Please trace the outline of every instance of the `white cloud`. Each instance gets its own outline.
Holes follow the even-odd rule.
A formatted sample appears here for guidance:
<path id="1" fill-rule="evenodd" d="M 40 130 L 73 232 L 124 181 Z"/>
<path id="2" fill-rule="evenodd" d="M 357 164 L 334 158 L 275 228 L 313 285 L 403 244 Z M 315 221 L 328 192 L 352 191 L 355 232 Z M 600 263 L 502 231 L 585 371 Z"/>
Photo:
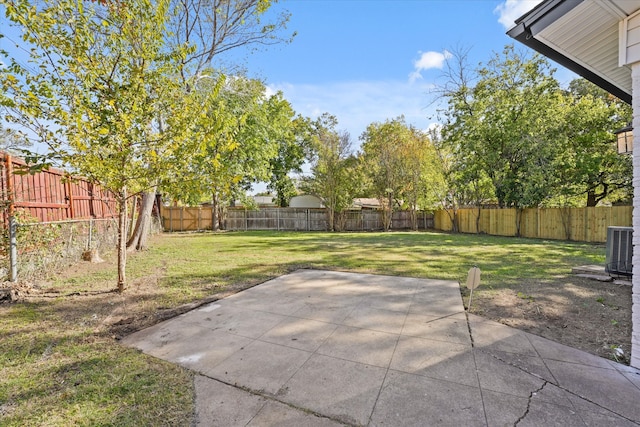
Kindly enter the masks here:
<path id="1" fill-rule="evenodd" d="M 271 87 L 270 86 L 266 86 L 265 89 L 265 97 L 268 98 L 277 94 L 277 90 L 275 90 Z"/>
<path id="2" fill-rule="evenodd" d="M 504 3 L 499 4 L 494 10 L 495 14 L 499 15 L 498 21 L 503 25 L 505 29 L 509 29 L 514 26 L 516 20 L 527 12 L 535 7 L 542 0 L 505 0 Z"/>
<path id="3" fill-rule="evenodd" d="M 414 63 L 414 71 L 409 74 L 409 81 L 412 83 L 422 78 L 422 71 L 430 69 L 442 69 L 446 60 L 451 58 L 452 54 L 446 50 L 441 53 L 433 51 L 424 52 L 420 52 L 420 57 Z"/>
<path id="4" fill-rule="evenodd" d="M 411 84 L 405 81 L 351 81 L 319 84 L 293 84 L 285 83 L 269 85 L 271 90 L 283 92 L 285 98 L 289 101 L 296 112 L 314 119 L 326 111 L 338 118 L 338 129 L 349 131 L 355 146 L 359 145 L 358 139 L 369 124 L 396 118 L 400 115 L 404 115 L 406 122 L 415 126 L 420 129 L 426 129 L 433 120 L 435 114 L 434 107 L 428 108 L 430 99 L 428 92 L 434 86 L 425 82 L 417 84 Z"/>
<path id="5" fill-rule="evenodd" d="M 420 59 L 414 62 L 414 66 L 418 71 L 430 69 L 435 68 L 441 69 L 443 66 L 446 59 L 451 57 L 451 55 L 446 49 L 443 53 L 431 51 L 421 53 Z"/>

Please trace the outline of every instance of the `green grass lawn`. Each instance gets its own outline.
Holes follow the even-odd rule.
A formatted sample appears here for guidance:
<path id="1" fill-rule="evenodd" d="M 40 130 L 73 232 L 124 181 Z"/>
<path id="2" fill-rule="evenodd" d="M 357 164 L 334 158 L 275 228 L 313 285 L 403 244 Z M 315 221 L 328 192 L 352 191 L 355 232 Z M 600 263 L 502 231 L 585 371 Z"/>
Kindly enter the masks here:
<path id="1" fill-rule="evenodd" d="M 23 302 L 0 305 L 0 425 L 190 425 L 193 417 L 192 373 L 122 346 L 114 338 L 114 330 L 104 326 L 110 312 L 119 307 L 121 316 L 151 321 L 155 312 L 197 300 L 231 288 L 243 288 L 299 268 L 335 269 L 348 271 L 456 280 L 465 282 L 468 269 L 476 264 L 482 271 L 482 283 L 485 290 L 511 287 L 522 279 L 550 280 L 569 274 L 572 266 L 604 263 L 604 246 L 565 242 L 424 232 L 350 233 L 236 232 L 232 233 L 166 234 L 154 237 L 151 249 L 129 258 L 128 275 L 131 284 L 123 296 L 105 291 L 115 288 L 115 268 L 112 254 L 106 254 L 108 262 L 98 267 L 78 266 L 43 285 L 48 295 L 30 298 Z M 145 282 L 144 292 L 135 284 Z"/>
<path id="2" fill-rule="evenodd" d="M 506 287 L 524 278 L 548 278 L 569 273 L 572 266 L 584 264 L 604 264 L 604 246 L 579 243 L 500 237 L 422 232 L 366 233 L 340 233 L 244 232 L 216 234 L 182 234 L 166 235 L 155 243 L 153 248 L 141 259 L 134 261 L 131 270 L 134 275 L 147 274 L 159 265 L 166 265 L 166 277 L 161 281 L 165 286 L 189 289 L 188 285 L 214 281 L 221 284 L 259 281 L 299 268 L 335 269 L 382 274 L 448 279 L 464 281 L 470 267 L 477 265 L 482 271 L 482 284 L 492 287 Z"/>

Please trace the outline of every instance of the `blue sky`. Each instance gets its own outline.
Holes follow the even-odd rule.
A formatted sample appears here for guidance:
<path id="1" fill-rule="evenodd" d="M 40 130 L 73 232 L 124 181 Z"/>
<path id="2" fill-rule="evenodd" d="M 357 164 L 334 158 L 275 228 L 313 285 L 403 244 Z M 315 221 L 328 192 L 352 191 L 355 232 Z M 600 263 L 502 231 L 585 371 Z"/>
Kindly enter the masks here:
<path id="1" fill-rule="evenodd" d="M 268 48 L 247 57 L 245 65 L 250 76 L 260 78 L 274 91 L 282 91 L 298 113 L 314 118 L 326 111 L 338 117 L 339 129 L 349 131 L 355 145 L 368 124 L 404 115 L 407 122 L 423 130 L 437 121 L 436 106 L 430 105 L 432 98 L 428 91 L 441 81 L 443 60 L 447 52 L 458 48 L 469 49 L 469 64 L 474 67 L 489 60 L 494 52 L 500 52 L 505 45 L 516 42 L 506 35 L 506 30 L 513 25 L 513 20 L 537 4 L 538 0 L 288 0 L 282 0 L 273 7 L 274 11 L 288 10 L 292 15 L 287 29 L 298 32 L 292 43 Z M 576 76 L 558 67 L 557 79 L 566 84 Z"/>
<path id="2" fill-rule="evenodd" d="M 495 52 L 500 52 L 506 44 L 517 44 L 505 34 L 516 19 L 536 5 L 541 0 L 279 0 L 269 13 L 279 13 L 286 9 L 292 15 L 287 30 L 298 34 L 291 43 L 272 46 L 250 54 L 235 50 L 228 59 L 245 67 L 249 76 L 263 80 L 271 92 L 282 91 L 298 114 L 314 118 L 325 112 L 335 115 L 339 121 L 338 129 L 350 132 L 355 149 L 360 145 L 359 137 L 370 123 L 383 121 L 404 115 L 407 122 L 421 129 L 426 129 L 439 121 L 430 91 L 442 81 L 442 69 L 448 51 L 469 49 L 468 62 L 473 68 L 488 61 Z M 559 66 L 555 77 L 564 85 L 577 76 Z M 9 41 L 3 38 L 0 44 L 9 49 Z"/>
<path id="3" fill-rule="evenodd" d="M 505 34 L 515 19 L 535 6 L 541 0 L 278 0 L 269 13 L 281 13 L 284 9 L 292 15 L 287 30 L 298 34 L 291 43 L 271 46 L 250 54 L 240 51 L 232 51 L 227 59 L 244 66 L 249 76 L 263 80 L 271 91 L 282 91 L 298 114 L 314 118 L 325 112 L 335 115 L 339 122 L 339 129 L 349 131 L 355 146 L 359 146 L 359 137 L 370 123 L 383 121 L 404 115 L 407 122 L 424 130 L 439 120 L 430 90 L 442 80 L 442 67 L 448 51 L 469 49 L 469 64 L 474 67 L 489 60 L 494 52 L 500 52 L 504 46 L 515 42 Z M 557 77 L 564 85 L 576 76 L 558 66 Z M 0 39 L 0 47 L 12 49 L 10 40 Z M 13 29 L 4 28 L 17 42 L 19 38 Z"/>

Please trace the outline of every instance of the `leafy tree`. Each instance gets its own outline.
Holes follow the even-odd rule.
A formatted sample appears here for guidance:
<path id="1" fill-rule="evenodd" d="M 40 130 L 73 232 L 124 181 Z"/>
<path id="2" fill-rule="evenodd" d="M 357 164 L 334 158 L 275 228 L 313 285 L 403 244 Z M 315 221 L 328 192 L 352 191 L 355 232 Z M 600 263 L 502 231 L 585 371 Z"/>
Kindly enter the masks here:
<path id="1" fill-rule="evenodd" d="M 4 127 L 0 122 L 0 150 L 6 152 L 16 155 L 20 155 L 27 148 L 32 146 L 31 142 L 19 132 L 13 129 Z"/>
<path id="2" fill-rule="evenodd" d="M 559 142 L 562 147 L 554 165 L 558 179 L 556 194 L 563 201 L 578 199 L 580 205 L 584 206 L 586 197 L 586 206 L 596 206 L 601 200 L 610 199 L 614 201 L 618 199 L 629 200 L 632 196 L 632 165 L 630 156 L 622 156 L 617 153 L 613 131 L 624 126 L 630 121 L 631 113 L 629 106 L 591 83 L 583 79 L 576 79 L 571 82 L 565 96 L 563 115 L 558 121 L 560 123 Z"/>
<path id="3" fill-rule="evenodd" d="M 404 145 L 400 147 L 401 154 L 405 159 L 403 163 L 406 170 L 406 184 L 404 190 L 404 207 L 409 209 L 411 216 L 411 222 L 413 230 L 417 230 L 417 212 L 420 208 L 433 207 L 436 199 L 436 187 L 441 179 L 442 168 L 438 160 L 437 153 L 428 133 L 419 130 L 412 126 L 409 126 L 409 139 L 406 140 Z"/>
<path id="4" fill-rule="evenodd" d="M 461 207 L 478 206 L 478 213 L 475 221 L 478 226 L 480 207 L 483 201 L 495 199 L 493 184 L 484 172 L 481 165 L 477 162 L 475 153 L 467 153 L 462 156 L 462 145 L 464 140 L 457 139 L 452 131 L 455 127 L 443 126 L 430 130 L 430 136 L 434 144 L 441 167 L 442 174 L 439 184 L 435 186 L 441 206 L 447 213 L 453 225 L 453 231 L 457 233 L 459 224 L 458 211 Z M 477 70 L 472 68 L 468 62 L 469 49 L 458 48 L 450 50 L 451 55 L 446 61 L 442 77 L 444 82 L 433 89 L 434 101 L 445 100 L 448 107 L 443 111 L 444 123 L 456 123 L 459 116 L 472 115 L 473 89 L 478 77 Z"/>
<path id="5" fill-rule="evenodd" d="M 431 129 L 430 135 L 434 145 L 440 169 L 440 174 L 435 174 L 432 186 L 435 197 L 443 210 L 447 213 L 452 223 L 454 233 L 459 231 L 459 221 L 458 212 L 460 208 L 473 206 L 477 207 L 476 222 L 476 230 L 479 231 L 480 207 L 485 201 L 493 199 L 493 189 L 491 181 L 484 172 L 468 159 L 457 155 L 455 149 L 449 146 L 442 138 L 439 129 Z"/>
<path id="6" fill-rule="evenodd" d="M 170 52 L 165 50 L 166 26 L 169 5 L 168 1 L 134 0 L 126 3 L 90 4 L 68 0 L 49 0 L 33 5 L 25 0 L 5 3 L 7 18 L 22 28 L 24 41 L 32 47 L 31 60 L 39 64 L 38 68 L 26 68 L 12 58 L 8 68 L 2 70 L 3 103 L 10 111 L 10 120 L 30 130 L 66 164 L 116 193 L 119 209 L 118 267 L 118 288 L 121 292 L 125 286 L 127 219 L 127 200 L 129 195 L 149 187 L 157 173 L 164 169 L 163 155 L 178 139 L 182 117 L 176 92 L 176 81 L 170 77 L 178 68 L 183 53 L 180 49 Z M 171 125 L 163 132 L 158 127 L 160 117 L 171 117 Z"/>
<path id="7" fill-rule="evenodd" d="M 416 217 L 419 201 L 425 201 L 432 198 L 433 193 L 430 184 L 437 182 L 440 171 L 437 165 L 436 152 L 427 134 L 406 124 L 403 116 L 399 118 L 369 125 L 363 135 L 362 156 L 372 191 L 380 201 L 383 207 L 383 223 L 386 230 L 390 229 L 392 213 L 395 207 L 407 207 L 412 211 L 413 227 L 417 227 Z"/>
<path id="8" fill-rule="evenodd" d="M 278 13 L 266 14 L 278 0 L 171 0 L 175 12 L 170 18 L 171 44 L 177 47 L 185 45 L 196 47 L 183 57 L 180 69 L 183 81 L 188 83 L 195 77 L 199 76 L 207 69 L 213 67 L 224 72 L 233 71 L 226 68 L 222 58 L 224 53 L 244 48 L 256 49 L 262 46 L 270 46 L 275 44 L 292 42 L 296 32 L 283 36 L 291 15 L 285 11 Z M 237 64 L 229 64 L 233 69 Z"/>
<path id="9" fill-rule="evenodd" d="M 221 58 L 225 52 L 249 47 L 253 48 L 291 41 L 295 33 L 288 37 L 281 36 L 289 20 L 289 13 L 272 14 L 273 19 L 267 19 L 266 14 L 277 0 L 171 0 L 171 12 L 168 16 L 170 30 L 166 41 L 173 50 L 186 46 L 190 47 L 180 59 L 180 63 L 175 69 L 180 75 L 186 97 L 213 66 L 221 71 L 228 71 Z M 140 214 L 133 234 L 127 245 L 129 248 L 144 249 L 147 234 L 145 230 L 150 228 L 150 218 L 156 191 L 155 186 L 143 194 Z M 249 186 L 245 184 L 234 183 L 229 187 L 220 191 L 225 195 L 215 194 L 214 203 L 220 197 L 232 199 Z M 186 105 L 194 108 L 188 115 L 195 116 L 200 114 L 200 104 L 191 102 Z M 179 175 L 170 173 L 164 178 Z M 217 216 L 218 209 L 213 209 Z M 221 208 L 225 204 L 218 204 Z"/>
<path id="10" fill-rule="evenodd" d="M 288 118 L 283 115 L 282 118 L 290 121 L 290 123 L 283 123 L 275 128 L 282 129 L 282 133 L 277 137 L 278 145 L 278 154 L 270 161 L 270 179 L 267 188 L 275 193 L 276 204 L 281 207 L 285 207 L 289 205 L 290 199 L 298 193 L 296 186 L 290 175 L 291 172 L 300 173 L 306 158 L 310 157 L 312 142 L 312 126 L 309 119 L 298 116 L 294 119 Z"/>
<path id="11" fill-rule="evenodd" d="M 353 199 L 360 189 L 362 181 L 359 176 L 360 172 L 358 161 L 352 152 L 350 135 L 346 132 L 340 132 L 336 130 L 338 123 L 336 117 L 324 112 L 312 125 L 315 138 L 312 148 L 311 162 L 312 166 L 312 177 L 303 179 L 302 189 L 306 192 L 320 197 L 327 209 L 328 227 L 330 231 L 339 231 L 343 228 L 344 212 L 353 205 Z"/>
<path id="12" fill-rule="evenodd" d="M 453 154 L 457 157 L 465 159 L 471 164 L 478 184 L 484 173 L 491 181 L 499 207 L 514 207 L 520 209 L 532 206 L 537 206 L 547 199 L 553 190 L 553 160 L 559 151 L 557 118 L 562 105 L 562 96 L 549 63 L 542 57 L 536 54 L 530 58 L 515 51 L 512 46 L 507 46 L 501 54 L 495 54 L 488 64 L 477 71 L 477 79 L 472 87 L 462 84 L 448 93 L 448 107 L 443 133 L 444 140 Z"/>
<path id="13" fill-rule="evenodd" d="M 484 66 L 471 70 L 465 62 L 466 52 L 454 54 L 445 74 L 446 81 L 436 93 L 447 101 L 439 151 L 445 167 L 445 179 L 448 189 L 443 199 L 452 212 L 454 224 L 456 206 L 480 202 L 494 196 L 500 207 L 516 207 L 520 215 L 522 208 L 556 204 L 565 205 L 575 203 L 591 206 L 606 198 L 628 198 L 630 193 L 631 166 L 630 159 L 616 155 L 612 131 L 625 125 L 630 116 L 629 108 L 619 100 L 582 79 L 574 80 L 566 91 L 560 88 L 547 61 L 538 55 L 524 56 L 508 45 L 501 54 L 497 54 Z"/>
<path id="14" fill-rule="evenodd" d="M 220 75 L 202 79 L 195 85 L 191 98 L 200 111 L 192 120 L 188 130 L 189 138 L 175 153 L 174 162 L 182 165 L 176 175 L 163 186 L 175 198 L 188 203 L 197 203 L 205 199 L 212 200 L 214 217 L 214 229 L 218 228 L 223 217 L 224 209 L 253 183 L 268 180 L 273 171 L 272 164 L 283 145 L 296 145 L 299 118 L 295 118 L 290 104 L 278 93 L 267 98 L 265 87 L 260 81 L 239 77 L 230 78 Z"/>

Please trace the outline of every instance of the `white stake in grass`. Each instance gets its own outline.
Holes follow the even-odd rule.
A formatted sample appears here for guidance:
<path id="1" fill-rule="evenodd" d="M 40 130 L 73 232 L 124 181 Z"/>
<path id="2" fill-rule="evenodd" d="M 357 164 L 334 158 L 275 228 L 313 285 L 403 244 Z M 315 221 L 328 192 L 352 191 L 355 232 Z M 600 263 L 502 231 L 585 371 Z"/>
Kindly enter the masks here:
<path id="1" fill-rule="evenodd" d="M 480 285 L 480 280 L 481 270 L 477 266 L 473 266 L 469 271 L 466 285 L 469 290 L 470 288 L 470 295 L 468 307 L 467 311 L 471 311 L 471 306 L 473 291 L 476 288 Z"/>

